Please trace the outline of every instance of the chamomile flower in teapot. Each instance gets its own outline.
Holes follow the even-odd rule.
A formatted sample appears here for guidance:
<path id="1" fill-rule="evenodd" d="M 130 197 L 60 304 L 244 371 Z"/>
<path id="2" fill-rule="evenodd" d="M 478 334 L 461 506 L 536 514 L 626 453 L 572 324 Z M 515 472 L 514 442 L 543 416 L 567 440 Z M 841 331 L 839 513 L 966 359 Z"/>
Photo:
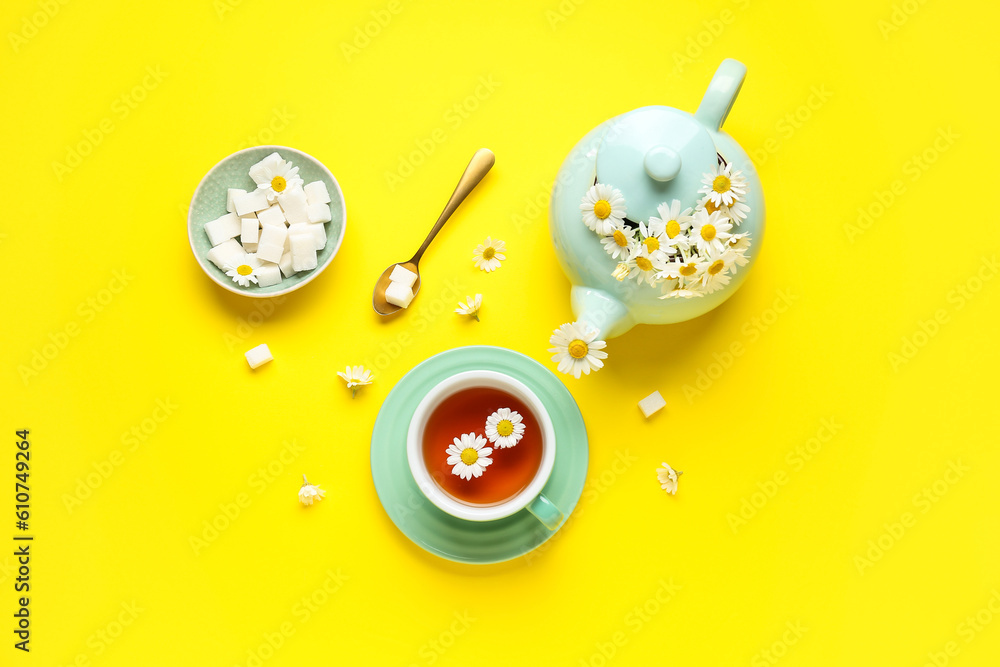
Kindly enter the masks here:
<path id="1" fill-rule="evenodd" d="M 747 153 L 722 128 L 745 78 L 746 66 L 728 58 L 719 67 L 694 115 L 667 106 L 647 106 L 607 120 L 587 134 L 571 151 L 559 171 L 550 204 L 550 229 L 559 262 L 572 283 L 571 302 L 576 322 L 562 325 L 551 337 L 553 359 L 561 371 L 578 376 L 603 367 L 605 340 L 624 333 L 638 323 L 659 324 L 677 323 L 702 315 L 725 301 L 743 283 L 759 251 L 764 229 L 764 204 L 759 179 Z"/>

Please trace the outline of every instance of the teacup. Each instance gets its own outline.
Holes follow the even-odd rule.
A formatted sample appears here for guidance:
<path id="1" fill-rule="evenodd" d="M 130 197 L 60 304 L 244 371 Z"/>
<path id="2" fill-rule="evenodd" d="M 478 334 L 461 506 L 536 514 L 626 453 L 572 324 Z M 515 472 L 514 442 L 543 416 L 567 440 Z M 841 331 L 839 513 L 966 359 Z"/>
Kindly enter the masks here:
<path id="1" fill-rule="evenodd" d="M 548 530 L 555 530 L 562 522 L 564 514 L 541 493 L 553 470 L 556 454 L 556 441 L 554 429 L 546 408 L 535 394 L 519 380 L 499 372 L 482 370 L 461 372 L 442 381 L 430 390 L 417 406 L 410 422 L 407 435 L 407 457 L 411 473 L 418 486 L 427 499 L 444 512 L 461 519 L 471 521 L 491 521 L 501 519 L 527 508 Z M 429 419 L 443 402 L 461 392 L 478 388 L 500 391 L 516 399 L 528 409 L 533 426 L 539 430 L 541 454 L 538 466 L 529 482 L 513 495 L 501 501 L 490 504 L 477 504 L 465 501 L 445 491 L 428 469 L 424 454 L 424 436 Z M 498 448 L 494 445 L 487 445 L 492 447 L 492 465 L 484 470 L 483 475 L 498 474 L 491 467 L 502 463 L 503 456 L 512 450 Z M 441 442 L 440 449 L 443 458 L 449 442 Z M 482 415 L 483 424 L 488 415 Z"/>

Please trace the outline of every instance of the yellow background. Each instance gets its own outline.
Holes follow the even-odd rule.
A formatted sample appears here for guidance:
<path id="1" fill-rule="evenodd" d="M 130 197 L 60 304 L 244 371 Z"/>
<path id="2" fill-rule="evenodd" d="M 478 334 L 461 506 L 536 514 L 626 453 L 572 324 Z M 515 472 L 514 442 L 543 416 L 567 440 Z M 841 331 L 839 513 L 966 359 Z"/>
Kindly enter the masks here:
<path id="1" fill-rule="evenodd" d="M 998 292 L 990 262 L 1000 245 L 995 214 L 996 7 L 970 2 L 664 2 L 342 3 L 201 2 L 129 4 L 16 0 L 3 9 L 2 252 L 8 271 L 3 297 L 3 427 L 32 429 L 32 652 L 13 650 L 13 515 L 5 508 L 0 566 L 3 664 L 80 665 L 530 664 L 841 665 L 993 664 L 1000 651 L 1000 535 L 996 403 Z M 720 60 L 742 59 L 750 74 L 725 127 L 757 159 L 767 202 L 767 237 L 751 279 L 724 307 L 691 323 L 661 328 L 642 326 L 609 343 L 607 369 L 581 380 L 563 378 L 583 410 L 591 441 L 588 484 L 577 515 L 541 553 L 497 566 L 461 566 L 432 557 L 409 543 L 387 519 L 370 481 L 369 436 L 382 399 L 410 368 L 439 351 L 471 343 L 510 347 L 553 367 L 546 352 L 550 330 L 571 318 L 568 287 L 549 244 L 545 205 L 555 171 L 578 137 L 608 117 L 650 103 L 693 111 Z M 296 146 L 328 164 L 346 193 L 348 226 L 341 253 L 319 279 L 271 309 L 216 288 L 192 260 L 185 231 L 186 205 L 201 176 L 223 156 L 257 142 Z M 424 257 L 422 294 L 405 316 L 383 323 L 370 310 L 371 287 L 384 266 L 410 256 L 439 212 L 475 148 L 493 148 L 497 164 Z M 470 252 L 487 234 L 507 241 L 510 257 L 494 275 L 474 270 Z M 377 363 L 375 383 L 353 400 L 335 373 L 347 364 Z M 484 297 L 483 322 L 457 317 L 447 280 Z M 295 499 L 302 472 L 329 490 L 322 504 L 302 509 Z M 199 551 L 190 541 L 240 499 L 240 514 Z M 685 471 L 675 498 L 660 491 L 654 472 L 662 460 Z M 11 507 L 14 447 L 4 447 L 0 508 Z M 277 359 L 251 373 L 242 352 L 264 341 Z M 658 388 L 669 406 L 647 422 L 635 402 Z M 394 348 L 422 317 L 428 331 Z M 399 184 L 388 182 L 403 161 L 414 167 Z M 72 151 L 89 153 L 65 173 Z M 302 597 L 324 601 L 305 615 Z M 796 448 L 819 450 L 800 465 Z"/>

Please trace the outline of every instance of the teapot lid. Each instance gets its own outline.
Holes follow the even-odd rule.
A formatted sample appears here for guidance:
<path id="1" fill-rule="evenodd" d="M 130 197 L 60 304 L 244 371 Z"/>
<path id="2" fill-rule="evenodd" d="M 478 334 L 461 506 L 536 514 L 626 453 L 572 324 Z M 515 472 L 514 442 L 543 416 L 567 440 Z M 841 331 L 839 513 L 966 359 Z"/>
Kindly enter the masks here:
<path id="1" fill-rule="evenodd" d="M 717 164 L 716 148 L 707 128 L 693 116 L 677 109 L 663 106 L 651 106 L 635 110 L 612 121 L 597 150 L 596 163 L 597 181 L 618 189 L 625 198 L 628 220 L 645 221 L 657 214 L 657 205 L 677 198 L 683 207 L 694 207 L 700 197 L 698 193 L 703 175 L 711 172 Z"/>

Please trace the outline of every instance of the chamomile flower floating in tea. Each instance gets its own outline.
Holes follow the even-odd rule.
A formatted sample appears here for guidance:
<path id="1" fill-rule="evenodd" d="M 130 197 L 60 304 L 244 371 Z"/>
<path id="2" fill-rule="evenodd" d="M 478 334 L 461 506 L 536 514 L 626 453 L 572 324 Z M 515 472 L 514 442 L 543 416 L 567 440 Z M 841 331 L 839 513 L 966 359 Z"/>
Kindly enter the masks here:
<path id="1" fill-rule="evenodd" d="M 521 439 L 525 431 L 523 420 L 519 413 L 508 408 L 500 408 L 487 418 L 485 428 L 486 438 L 500 449 L 514 447 Z"/>
<path id="2" fill-rule="evenodd" d="M 558 371 L 578 377 L 582 374 L 587 375 L 592 370 L 597 370 L 603 367 L 602 359 L 607 358 L 607 353 L 602 350 L 606 346 L 606 342 L 602 340 L 596 340 L 597 332 L 586 328 L 582 322 L 564 324 L 553 332 L 549 342 L 554 346 L 547 351 L 553 353 L 552 361 L 558 364 Z"/>
<path id="3" fill-rule="evenodd" d="M 501 267 L 501 261 L 506 259 L 504 252 L 506 251 L 505 242 L 501 240 L 493 240 L 488 236 L 484 242 L 475 248 L 473 258 L 475 266 L 480 269 L 487 272 L 491 272 Z"/>
<path id="4" fill-rule="evenodd" d="M 474 433 L 468 433 L 454 439 L 453 444 L 449 445 L 446 451 L 448 455 L 447 464 L 453 466 L 452 473 L 464 479 L 468 480 L 474 477 L 479 478 L 487 467 L 493 462 L 489 456 L 494 450 L 490 447 L 486 447 L 487 439 Z"/>
<path id="5" fill-rule="evenodd" d="M 352 390 L 352 399 L 356 396 L 358 389 L 363 386 L 369 385 L 373 382 L 374 377 L 370 370 L 365 369 L 363 365 L 353 367 L 347 366 L 344 372 L 336 373 L 347 383 L 347 387 Z"/>
<path id="6" fill-rule="evenodd" d="M 678 482 L 678 476 L 684 473 L 681 471 L 676 471 L 666 463 L 662 462 L 662 468 L 657 468 L 657 476 L 663 490 L 672 495 L 676 493 Z"/>
<path id="7" fill-rule="evenodd" d="M 459 302 L 458 307 L 454 312 L 461 315 L 471 315 L 477 322 L 480 321 L 478 316 L 482 303 L 482 294 L 476 294 L 474 297 L 470 296 L 466 296 L 466 303 Z"/>
<path id="8" fill-rule="evenodd" d="M 317 485 L 310 484 L 303 473 L 303 483 L 298 493 L 299 501 L 305 505 L 312 505 L 314 501 L 322 500 L 325 496 L 326 492 Z"/>
<path id="9" fill-rule="evenodd" d="M 710 174 L 704 174 L 702 181 L 703 185 L 698 192 L 707 195 L 715 206 L 719 207 L 723 206 L 730 207 L 734 202 L 743 201 L 747 191 L 747 182 L 741 171 L 732 172 L 732 164 L 717 165 Z"/>
<path id="10" fill-rule="evenodd" d="M 583 212 L 583 219 L 588 228 L 603 236 L 612 234 L 616 226 L 622 224 L 627 212 L 624 198 L 620 191 L 608 185 L 598 183 L 591 187 L 583 198 L 580 208 Z"/>
<path id="11" fill-rule="evenodd" d="M 250 283 L 257 284 L 258 280 L 255 273 L 260 267 L 260 263 L 256 258 L 255 254 L 251 253 L 243 253 L 242 257 L 234 258 L 234 262 L 226 265 L 226 275 L 236 283 L 243 287 L 247 287 Z"/>

